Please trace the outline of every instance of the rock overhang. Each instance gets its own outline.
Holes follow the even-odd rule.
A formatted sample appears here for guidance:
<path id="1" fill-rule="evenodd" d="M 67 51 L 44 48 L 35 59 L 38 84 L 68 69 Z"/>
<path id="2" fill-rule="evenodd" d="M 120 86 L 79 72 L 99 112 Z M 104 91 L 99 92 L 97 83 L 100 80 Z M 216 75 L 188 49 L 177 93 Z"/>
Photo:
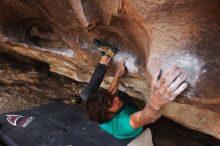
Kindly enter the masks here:
<path id="1" fill-rule="evenodd" d="M 220 4 L 218 0 L 198 2 L 197 0 L 185 1 L 181 1 L 168 0 L 162 1 L 146 0 L 136 1 L 124 0 L 102 1 L 98 0 L 92 1 L 83 0 L 55 1 L 30 1 L 21 0 L 17 1 L 3 1 L 1 5 L 0 21 L 1 29 L 1 46 L 6 50 L 12 51 L 49 63 L 51 71 L 64 75 L 82 82 L 87 82 L 99 58 L 98 53 L 94 51 L 92 41 L 96 37 L 122 49 L 115 58 L 117 62 L 122 56 L 129 56 L 128 61 L 126 65 L 129 72 L 121 84 L 120 89 L 125 91 L 131 95 L 141 98 L 148 96 L 150 87 L 149 85 L 152 74 L 161 67 L 164 69 L 174 63 L 180 65 L 188 74 L 188 81 L 191 87 L 182 96 L 178 98 L 175 104 L 179 107 L 185 106 L 195 108 L 194 112 L 199 114 L 206 109 L 219 117 L 219 110 L 215 110 L 220 103 L 220 95 L 219 91 L 220 83 L 219 73 L 220 67 L 219 33 L 220 27 L 220 12 L 218 8 Z M 175 111 L 165 110 L 167 116 L 190 127 L 198 129 L 220 138 L 218 131 L 212 129 L 204 130 L 201 127 L 211 123 L 202 123 L 198 118 L 197 121 L 205 125 L 194 125 L 195 121 L 185 120 L 181 117 L 174 115 Z M 110 67 L 111 69 L 101 87 L 106 87 L 112 79 L 115 64 L 114 60 Z M 181 115 L 187 115 L 191 112 L 184 111 Z M 171 103 L 168 109 L 174 105 Z"/>

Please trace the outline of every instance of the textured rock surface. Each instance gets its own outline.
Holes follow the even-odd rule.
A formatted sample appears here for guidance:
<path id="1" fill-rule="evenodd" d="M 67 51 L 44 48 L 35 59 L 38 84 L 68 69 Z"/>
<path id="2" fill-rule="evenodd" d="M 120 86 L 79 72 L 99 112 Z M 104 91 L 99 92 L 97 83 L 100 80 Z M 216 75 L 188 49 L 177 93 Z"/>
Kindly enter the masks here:
<path id="1" fill-rule="evenodd" d="M 36 61 L 32 59 L 19 55 L 12 55 L 1 53 L 0 56 L 0 107 L 0 113 L 4 112 L 8 112 L 20 110 L 29 108 L 35 106 L 41 105 L 56 100 L 64 102 L 70 104 L 80 103 L 79 91 L 83 88 L 85 84 L 77 82 L 69 78 L 53 73 L 49 71 L 48 64 Z M 151 126 L 152 131 L 153 135 L 153 141 L 156 146 L 179 146 L 180 142 L 184 146 L 199 146 L 219 146 L 220 140 L 206 134 L 193 130 L 187 128 L 183 126 L 178 124 L 173 121 L 163 117 L 161 117 L 158 121 Z M 140 100 L 134 100 L 136 104 L 140 107 L 144 107 L 144 102 Z"/>
<path id="2" fill-rule="evenodd" d="M 54 0 L 41 0 L 37 1 L 21 0 L 1 0 L 0 13 L 0 42 L 1 50 L 12 53 L 16 52 L 29 57 L 48 63 L 50 66 L 50 70 L 83 82 L 87 82 L 99 58 L 98 53 L 94 51 L 95 47 L 91 43 L 93 38 L 96 37 L 104 40 L 111 45 L 119 47 L 120 51 L 115 58 L 115 62 L 124 56 L 128 56 L 129 59 L 126 64 L 128 68 L 128 74 L 123 81 L 119 88 L 136 97 L 142 98 L 149 96 L 149 84 L 151 75 L 161 67 L 164 69 L 171 64 L 175 63 L 181 66 L 188 75 L 188 81 L 191 87 L 174 103 L 168 105 L 164 111 L 165 115 L 191 128 L 197 129 L 214 136 L 220 138 L 220 125 L 217 121 L 219 120 L 220 89 L 220 56 L 219 44 L 220 30 L 220 0 L 183 0 L 179 1 L 169 0 L 113 0 L 109 1 L 105 0 L 70 0 L 66 1 Z M 106 87 L 111 80 L 114 72 L 114 62 L 113 62 L 102 86 Z M 194 115 L 192 119 L 189 115 Z"/>
<path id="3" fill-rule="evenodd" d="M 58 101 L 62 101 L 66 102 L 71 103 L 75 102 L 79 93 L 79 89 L 83 87 L 83 84 L 80 84 L 72 79 L 49 72 L 49 68 L 48 64 L 40 62 L 23 57 L 21 61 L 21 56 L 10 56 L 7 54 L 0 53 L 0 113 L 7 112 L 24 109 L 44 104 L 51 102 L 55 100 Z"/>

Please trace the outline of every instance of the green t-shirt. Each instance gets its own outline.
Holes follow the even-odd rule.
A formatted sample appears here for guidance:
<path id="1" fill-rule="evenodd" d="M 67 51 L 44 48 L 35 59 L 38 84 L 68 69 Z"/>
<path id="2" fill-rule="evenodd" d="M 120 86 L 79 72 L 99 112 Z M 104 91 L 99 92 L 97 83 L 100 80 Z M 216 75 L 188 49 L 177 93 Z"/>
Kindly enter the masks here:
<path id="1" fill-rule="evenodd" d="M 110 121 L 104 123 L 99 125 L 102 129 L 111 134 L 115 137 L 121 139 L 129 138 L 133 138 L 140 134 L 142 132 L 143 128 L 144 127 L 136 128 L 138 129 L 133 128 L 130 124 L 130 115 L 135 112 L 138 111 L 134 108 L 129 106 L 125 106 L 120 112 L 115 115 L 114 116 Z"/>

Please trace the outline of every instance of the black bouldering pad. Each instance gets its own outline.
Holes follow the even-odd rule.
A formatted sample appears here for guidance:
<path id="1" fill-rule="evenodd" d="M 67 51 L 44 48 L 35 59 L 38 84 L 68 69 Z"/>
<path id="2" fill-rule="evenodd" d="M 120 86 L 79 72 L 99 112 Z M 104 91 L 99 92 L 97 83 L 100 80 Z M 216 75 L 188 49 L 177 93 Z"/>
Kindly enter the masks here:
<path id="1" fill-rule="evenodd" d="M 61 103 L 56 102 L 27 110 L 18 111 L 4 114 L 0 115 L 0 140 L 3 145 L 10 146 L 124 146 L 128 144 L 132 139 L 128 139 L 120 140 L 115 138 L 101 129 L 99 128 L 97 124 L 86 119 L 83 110 L 80 106 L 76 105 L 72 106 Z"/>

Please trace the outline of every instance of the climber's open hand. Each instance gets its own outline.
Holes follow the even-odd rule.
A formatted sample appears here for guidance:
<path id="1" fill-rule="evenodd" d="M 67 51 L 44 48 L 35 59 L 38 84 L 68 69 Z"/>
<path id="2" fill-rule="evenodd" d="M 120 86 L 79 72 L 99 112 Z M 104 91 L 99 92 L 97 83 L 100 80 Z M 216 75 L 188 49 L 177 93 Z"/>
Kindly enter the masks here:
<path id="1" fill-rule="evenodd" d="M 161 69 L 154 77 L 153 76 L 151 87 L 151 95 L 149 99 L 148 104 L 155 109 L 158 110 L 164 105 L 174 100 L 177 96 L 178 95 L 186 89 L 188 85 L 186 82 L 184 82 L 186 79 L 186 74 L 182 72 L 182 70 L 176 65 L 172 65 L 172 66 L 162 73 Z"/>

